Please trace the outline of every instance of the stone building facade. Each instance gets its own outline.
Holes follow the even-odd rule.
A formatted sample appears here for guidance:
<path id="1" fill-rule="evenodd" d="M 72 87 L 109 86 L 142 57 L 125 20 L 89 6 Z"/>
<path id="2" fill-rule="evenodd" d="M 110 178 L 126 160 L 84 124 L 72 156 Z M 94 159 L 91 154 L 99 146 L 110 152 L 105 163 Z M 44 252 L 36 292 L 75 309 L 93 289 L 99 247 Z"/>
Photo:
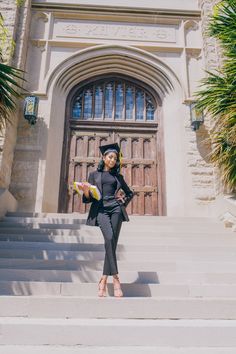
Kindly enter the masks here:
<path id="1" fill-rule="evenodd" d="M 209 162 L 208 157 L 211 147 L 209 141 L 210 118 L 196 131 L 191 130 L 189 104 L 201 78 L 205 75 L 204 70 L 218 65 L 219 49 L 212 40 L 204 36 L 204 30 L 215 1 L 207 0 L 137 0 L 134 5 L 131 1 L 119 0 L 112 7 L 107 0 L 80 1 L 40 0 L 26 1 L 19 9 L 9 0 L 3 0 L 1 11 L 16 41 L 16 48 L 12 63 L 26 71 L 27 87 L 30 93 L 39 97 L 38 119 L 35 126 L 30 126 L 24 118 L 21 104 L 17 113 L 15 126 L 9 129 L 2 141 L 1 176 L 1 187 L 5 192 L 5 209 L 17 209 L 21 211 L 57 212 L 86 211 L 85 206 L 74 202 L 70 184 L 74 178 L 86 179 L 89 171 L 94 169 L 99 159 L 96 151 L 97 145 L 116 141 L 120 143 L 124 153 L 123 175 L 136 192 L 136 197 L 128 212 L 135 214 L 146 214 L 176 216 L 212 216 L 226 213 L 225 196 L 217 172 Z M 112 119 L 107 119 L 106 112 L 108 82 L 112 82 L 114 99 Z M 104 112 L 98 119 L 92 114 L 85 119 L 86 110 L 96 110 L 99 86 L 105 89 L 100 94 Z M 73 117 L 73 104 L 80 105 L 79 95 L 83 95 L 79 116 Z M 129 98 L 135 113 L 128 122 L 127 104 Z M 116 110 L 121 94 L 124 106 L 119 120 Z M 136 90 L 133 98 L 127 97 L 129 88 Z M 144 116 L 137 117 L 139 108 L 144 106 Z M 89 90 L 93 90 L 90 109 L 88 94 Z M 148 97 L 153 97 L 151 104 Z"/>

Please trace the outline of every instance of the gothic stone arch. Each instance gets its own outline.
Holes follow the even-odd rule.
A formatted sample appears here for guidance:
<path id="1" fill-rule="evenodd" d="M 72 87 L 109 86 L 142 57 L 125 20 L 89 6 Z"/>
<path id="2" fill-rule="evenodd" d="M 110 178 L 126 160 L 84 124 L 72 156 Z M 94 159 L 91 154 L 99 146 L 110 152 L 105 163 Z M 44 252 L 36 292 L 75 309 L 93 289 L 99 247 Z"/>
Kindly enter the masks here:
<path id="1" fill-rule="evenodd" d="M 184 190 L 181 173 L 178 175 L 179 168 L 183 163 L 181 155 L 176 156 L 172 154 L 173 146 L 173 142 L 169 141 L 165 137 L 169 129 L 174 130 L 175 139 L 174 143 L 182 145 L 180 130 L 182 128 L 178 121 L 175 120 L 176 114 L 176 109 L 181 110 L 181 105 L 184 98 L 184 91 L 176 75 L 168 66 L 151 54 L 142 50 L 128 47 L 107 45 L 102 45 L 80 51 L 64 61 L 52 72 L 45 82 L 45 91 L 48 98 L 47 103 L 50 108 L 50 119 L 46 163 L 45 171 L 41 176 L 44 187 L 42 202 L 42 211 L 57 211 L 58 207 L 61 163 L 63 152 L 63 139 L 65 141 L 64 131 L 65 129 L 65 117 L 67 98 L 73 87 L 86 80 L 103 75 L 114 74 L 114 73 L 130 77 L 152 88 L 163 104 L 158 125 L 158 132 L 160 137 L 157 142 L 160 153 L 160 163 L 162 167 L 159 173 L 158 179 L 161 183 L 159 187 L 160 192 L 161 208 L 158 215 L 168 215 L 168 198 L 169 200 L 169 207 L 175 203 L 171 197 L 173 186 L 171 180 L 179 185 L 178 191 L 175 190 L 175 194 L 179 194 L 179 200 Z M 173 180 L 172 169 L 177 169 Z M 178 204 L 178 212 L 182 209 Z M 170 190 L 165 190 L 168 184 Z"/>

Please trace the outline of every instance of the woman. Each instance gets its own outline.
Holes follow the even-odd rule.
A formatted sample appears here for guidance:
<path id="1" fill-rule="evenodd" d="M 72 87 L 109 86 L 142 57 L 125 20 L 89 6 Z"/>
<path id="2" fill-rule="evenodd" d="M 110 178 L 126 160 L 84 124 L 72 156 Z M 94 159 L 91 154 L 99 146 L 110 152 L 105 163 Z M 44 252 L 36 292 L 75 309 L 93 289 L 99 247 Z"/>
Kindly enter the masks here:
<path id="1" fill-rule="evenodd" d="M 126 211 L 126 207 L 133 197 L 134 193 L 128 186 L 120 172 L 120 149 L 117 143 L 105 145 L 99 147 L 102 154 L 102 158 L 96 170 L 90 173 L 88 179 L 88 183 L 84 183 L 82 187 L 83 191 L 83 202 L 88 203 L 92 202 L 86 223 L 88 225 L 95 226 L 99 226 L 103 235 L 105 243 L 105 257 L 103 269 L 103 275 L 100 280 L 98 286 L 98 296 L 107 296 L 107 279 L 109 275 L 113 275 L 114 295 L 116 297 L 122 297 L 123 293 L 121 289 L 118 273 L 116 254 L 116 249 L 122 222 L 123 221 L 129 221 L 128 215 Z M 92 196 L 89 190 L 89 185 L 91 184 L 96 185 L 101 194 L 101 199 L 98 201 Z M 121 189 L 125 192 L 125 196 L 121 196 L 120 189 Z"/>

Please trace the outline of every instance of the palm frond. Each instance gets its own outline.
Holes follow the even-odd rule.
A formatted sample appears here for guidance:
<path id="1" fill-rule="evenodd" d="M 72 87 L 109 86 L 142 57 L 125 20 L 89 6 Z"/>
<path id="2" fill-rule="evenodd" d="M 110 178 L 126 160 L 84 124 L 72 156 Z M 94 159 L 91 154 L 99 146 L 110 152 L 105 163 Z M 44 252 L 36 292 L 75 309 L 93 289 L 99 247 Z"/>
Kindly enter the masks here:
<path id="1" fill-rule="evenodd" d="M 20 83 L 20 81 L 26 81 L 23 77 L 24 71 L 12 67 L 4 64 L 0 63 L 0 131 L 6 124 L 6 122 L 11 122 L 10 118 L 12 114 L 16 109 L 17 100 L 21 98 L 23 92 L 26 92 Z"/>
<path id="2" fill-rule="evenodd" d="M 199 89 L 194 95 L 197 101 L 196 108 L 204 110 L 209 113 L 215 122 L 211 135 L 212 150 L 210 156 L 210 161 L 219 168 L 223 184 L 228 187 L 231 191 L 236 191 L 236 4 L 235 0 L 222 0 L 217 6 L 217 10 L 211 19 L 207 31 L 208 35 L 215 38 L 219 41 L 223 51 L 222 54 L 224 59 L 223 64 L 220 70 L 213 72 L 206 71 L 207 76 L 199 82 Z"/>

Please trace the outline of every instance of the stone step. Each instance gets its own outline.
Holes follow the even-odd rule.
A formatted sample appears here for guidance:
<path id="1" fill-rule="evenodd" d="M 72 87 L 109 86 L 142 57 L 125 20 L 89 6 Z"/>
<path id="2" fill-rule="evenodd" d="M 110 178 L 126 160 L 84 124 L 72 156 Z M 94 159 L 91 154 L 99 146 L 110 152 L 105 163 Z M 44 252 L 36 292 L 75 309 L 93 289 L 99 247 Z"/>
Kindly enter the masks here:
<path id="1" fill-rule="evenodd" d="M 232 273 L 220 272 L 211 273 L 203 272 L 171 272 L 157 271 L 151 270 L 153 271 L 123 271 L 121 278 L 122 283 L 132 283 L 155 284 L 236 284 L 236 272 Z M 51 270 L 19 269 L 0 269 L 0 279 L 3 281 L 41 281 L 62 282 L 85 283 L 98 282 L 101 276 L 101 271 L 84 271 Z"/>
<path id="2" fill-rule="evenodd" d="M 211 225 L 202 223 L 198 224 L 188 223 L 177 224 L 171 223 L 160 224 L 156 223 L 150 223 L 145 222 L 140 224 L 135 221 L 133 224 L 131 222 L 127 223 L 124 222 L 122 226 L 125 227 L 136 230 L 138 224 L 139 231 L 146 232 L 152 231 L 154 228 L 156 232 L 166 231 L 173 232 L 177 231 L 181 231 L 190 232 L 197 228 L 198 232 L 203 232 L 201 231 L 210 232 L 218 232 L 228 230 L 223 224 L 219 223 L 212 223 Z M 81 225 L 85 225 L 85 220 L 80 220 L 80 219 L 70 223 L 68 219 L 67 223 L 39 222 L 37 221 L 33 222 L 29 222 L 25 223 L 21 222 L 1 221 L 0 226 L 2 228 L 8 228 L 12 229 L 17 228 L 22 229 L 27 228 L 27 229 L 31 228 L 48 229 L 69 229 L 74 230 L 78 229 Z M 130 224 L 126 227 L 125 224 Z M 92 228 L 92 226 L 89 227 Z"/>
<path id="3" fill-rule="evenodd" d="M 163 262 L 146 260 L 142 260 L 138 261 L 119 261 L 119 271 L 135 271 L 139 268 L 139 271 L 152 271 L 156 270 L 160 271 L 185 272 L 202 272 L 213 273 L 217 272 L 219 273 L 224 272 L 232 273 L 236 272 L 236 262 L 226 262 L 214 261 L 210 262 L 188 261 L 184 261 L 180 260 L 175 262 L 171 261 L 168 262 L 162 261 Z M 0 261 L 0 268 L 20 269 L 59 270 L 82 270 L 86 271 L 101 270 L 103 266 L 103 261 L 93 261 L 54 259 L 55 260 L 43 259 L 1 258 Z"/>
<path id="4" fill-rule="evenodd" d="M 236 284 L 156 284 L 122 283 L 122 287 L 125 297 L 157 297 L 161 296 L 168 297 L 199 297 L 232 298 L 236 297 Z M 85 296 L 94 297 L 97 293 L 97 283 L 79 283 L 57 282 L 49 282 L 43 281 L 39 282 L 27 281 L 0 281 L 0 295 L 17 296 Z M 108 284 L 108 294 L 113 297 L 113 290 L 110 278 Z"/>
<path id="5" fill-rule="evenodd" d="M 31 212 L 24 212 L 18 211 L 16 212 L 7 212 L 5 216 L 6 217 L 10 218 L 14 217 L 19 218 L 36 218 L 40 217 L 44 218 L 47 217 L 66 218 L 81 218 L 86 219 L 86 217 L 87 213 L 83 213 L 85 214 L 75 212 L 71 213 L 57 213 Z"/>
<path id="6" fill-rule="evenodd" d="M 224 225 L 220 220 L 216 218 L 200 217 L 192 217 L 187 218 L 183 217 L 181 218 L 165 216 L 166 217 L 152 216 L 139 216 L 129 215 L 130 222 L 141 223 L 139 224 L 147 223 L 151 223 L 152 225 L 165 224 L 171 223 L 174 224 L 197 224 L 216 225 L 214 224 Z M 27 217 L 17 217 L 11 216 L 13 217 L 6 216 L 1 219 L 1 222 L 28 223 L 32 223 L 36 222 L 41 223 L 50 223 L 48 222 L 57 223 L 71 223 L 81 221 L 86 221 L 88 217 L 82 214 L 76 216 L 65 214 L 63 216 L 59 216 L 55 214 L 55 215 L 40 216 L 34 217 L 35 216 Z"/>
<path id="7" fill-rule="evenodd" d="M 72 224 L 79 225 L 87 223 L 85 218 L 56 218 L 51 217 L 43 218 L 15 218 L 3 217 L 0 224 L 14 224 L 22 226 L 23 225 L 32 224 L 46 224 L 61 225 L 66 224 L 70 225 Z M 213 223 L 209 222 L 209 225 L 215 224 Z M 218 223 L 222 225 L 218 220 L 217 224 Z"/>
<path id="8" fill-rule="evenodd" d="M 210 219 L 208 218 L 184 218 L 180 219 L 176 218 L 166 217 L 161 218 L 157 217 L 150 218 L 146 217 L 133 217 L 129 215 L 130 223 L 140 224 L 150 224 L 153 226 L 159 226 L 157 225 L 163 226 L 171 224 L 176 226 L 187 225 L 191 225 L 196 226 L 204 224 L 206 226 L 212 226 L 217 225 L 221 227 L 225 228 L 224 224 L 219 220 L 215 218 Z M 3 217 L 0 222 L 4 224 L 10 223 L 15 224 L 50 224 L 48 223 L 57 224 L 82 224 L 86 223 L 87 218 L 83 217 L 74 218 L 70 217 Z"/>
<path id="9" fill-rule="evenodd" d="M 17 233 L 9 234 L 11 233 L 1 234 L 0 232 L 0 242 L 4 241 L 31 242 L 45 242 L 78 244 L 78 243 L 82 244 L 86 243 L 97 244 L 101 244 L 103 241 L 103 237 L 100 232 L 92 235 L 81 231 L 79 235 L 54 235 L 39 233 L 40 234 L 21 233 Z M 204 235 L 206 236 L 204 237 L 196 235 L 196 237 L 189 237 L 188 235 L 176 234 L 174 237 L 171 235 L 160 236 L 159 234 L 151 237 L 149 236 L 140 236 L 135 238 L 127 233 L 125 233 L 120 234 L 119 244 L 129 244 L 133 245 L 134 243 L 140 245 L 182 245 L 180 244 L 186 245 L 199 246 L 203 245 L 208 246 L 212 246 L 213 242 L 213 236 Z M 223 236 L 221 234 L 214 236 L 214 246 L 236 246 L 236 237 L 232 235 Z"/>
<path id="10" fill-rule="evenodd" d="M 16 297 L 0 297 L 0 322 L 2 317 L 17 317 L 40 318 L 79 318 L 83 319 L 94 318 L 121 319 L 216 319 L 225 319 L 236 320 L 236 298 L 198 298 L 184 297 L 180 298 L 168 297 L 125 297 L 118 299 L 114 297 L 112 291 L 112 295 L 105 298 L 98 298 L 96 294 L 94 297 L 83 296 L 71 297 L 62 296 L 56 297 L 30 297 L 26 296 Z"/>
<path id="11" fill-rule="evenodd" d="M 134 238 L 141 238 L 145 237 L 144 234 L 148 237 L 170 237 L 174 238 L 177 237 L 200 238 L 218 239 L 219 238 L 228 238 L 235 239 L 235 233 L 228 229 L 221 231 L 216 231 L 212 232 L 211 229 L 207 231 L 199 231 L 195 228 L 192 230 L 175 230 L 175 232 L 167 231 L 159 231 L 154 228 L 147 231 L 142 229 L 138 228 L 138 230 L 133 227 L 125 228 L 123 224 L 121 231 L 121 235 L 125 238 L 129 237 Z M 79 229 L 65 229 L 25 228 L 22 227 L 18 228 L 9 228 L 11 227 L 3 228 L 0 227 L 0 236 L 3 235 L 13 234 L 18 235 L 53 235 L 76 236 L 98 236 L 101 238 L 102 234 L 99 227 L 93 227 L 85 225 L 81 225 Z"/>
<path id="12" fill-rule="evenodd" d="M 210 227 L 203 227 L 203 228 L 183 226 L 174 228 L 176 229 L 172 231 L 170 226 L 163 227 L 161 226 L 152 226 L 150 225 L 146 227 L 141 226 L 139 227 L 132 225 L 124 226 L 124 222 L 122 226 L 121 232 L 126 235 L 131 234 L 132 236 L 139 237 L 143 235 L 151 236 L 151 237 L 159 235 L 168 235 L 174 237 L 176 233 L 177 236 L 183 234 L 183 236 L 187 235 L 200 236 L 208 235 L 211 236 L 218 236 L 222 235 L 235 237 L 235 233 L 230 229 L 221 229 L 219 228 L 213 229 Z M 69 224 L 55 225 L 50 224 L 44 225 L 23 225 L 19 226 L 10 224 L 12 225 L 0 226 L 0 234 L 12 233 L 10 234 L 19 233 L 43 234 L 58 235 L 80 235 L 82 231 L 82 233 L 86 233 L 89 235 L 95 234 L 100 235 L 101 231 L 99 227 L 93 227 L 83 224 L 78 226 L 75 224 L 67 225 Z"/>
<path id="13" fill-rule="evenodd" d="M 236 262 L 236 255 L 233 249 L 229 252 L 212 252 L 214 253 L 204 252 L 201 253 L 197 252 L 144 252 L 117 252 L 117 261 L 121 260 L 138 261 L 142 259 L 142 261 L 176 261 L 182 260 L 189 261 L 210 261 L 231 262 Z M 17 249 L 8 247 L 8 249 L 0 249 L 0 258 L 42 259 L 80 260 L 88 260 L 93 261 L 104 260 L 105 251 L 91 251 L 93 252 L 85 251 L 75 251 L 53 250 L 40 249 L 34 248 L 28 249 L 24 249 L 24 247 Z"/>
<path id="14" fill-rule="evenodd" d="M 116 346 L 132 346 L 192 347 L 236 347 L 236 321 L 218 320 L 177 320 L 129 319 L 47 319 L 16 318 L 1 318 L 0 323 L 1 331 L 0 344 L 23 345 L 74 345 L 107 346 L 111 345 Z"/>
<path id="15" fill-rule="evenodd" d="M 19 212 L 13 213 L 7 213 L 3 220 L 21 221 L 30 220 L 28 221 L 37 220 L 44 220 L 46 219 L 54 221 L 59 220 L 79 220 L 77 219 L 86 220 L 89 213 L 35 213 Z M 178 216 L 158 216 L 142 215 L 144 216 L 136 215 L 129 215 L 130 220 L 133 221 L 142 223 L 145 222 L 158 222 L 167 223 L 171 222 L 176 223 L 195 223 L 193 222 L 200 223 L 218 223 L 222 225 L 222 221 L 221 221 L 216 217 L 194 217 L 182 216 L 184 217 Z"/>
<path id="16" fill-rule="evenodd" d="M 170 245 L 142 244 L 140 245 L 135 243 L 133 244 L 126 244 L 118 243 L 117 248 L 117 252 L 124 252 L 128 253 L 141 252 L 149 253 L 158 252 L 165 252 L 176 253 L 180 252 L 193 253 L 207 253 L 211 254 L 219 252 L 223 254 L 224 253 L 232 252 L 236 247 L 233 248 L 232 245 L 227 245 L 227 240 L 224 246 L 220 245 L 218 246 L 214 245 L 210 246 L 205 245 L 204 242 L 200 245 Z M 86 243 L 64 243 L 42 242 L 20 242 L 16 241 L 12 242 L 6 241 L 0 241 L 0 246 L 1 250 L 8 249 L 17 249 L 32 250 L 60 250 L 64 251 L 93 252 L 101 252 L 105 250 L 104 245 L 102 239 L 100 244 Z"/>
<path id="17" fill-rule="evenodd" d="M 82 214 L 78 217 L 69 217 L 65 215 L 64 217 L 57 216 L 37 217 L 6 217 L 6 216 L 1 219 L 1 223 L 17 223 L 22 224 L 35 223 L 56 223 L 61 224 L 66 223 L 64 224 L 69 224 L 73 223 L 78 224 L 86 222 L 86 219 Z M 219 223 L 220 223 L 218 219 L 217 221 Z M 211 223 L 211 221 L 208 222 Z"/>
<path id="18" fill-rule="evenodd" d="M 101 276 L 105 251 L 100 228 L 85 225 L 87 214 L 11 213 L 0 224 L 0 354 L 9 354 L 5 350 L 9 344 L 15 344 L 14 351 L 18 353 L 18 345 L 25 349 L 25 345 L 44 345 L 39 350 L 46 354 L 47 350 L 61 349 L 61 354 L 67 354 L 66 350 L 93 350 L 99 353 L 99 348 L 113 349 L 126 354 L 136 349 L 148 354 L 147 348 L 154 349 L 156 354 L 201 354 L 195 350 L 205 350 L 200 353 L 208 354 L 212 348 L 222 354 L 228 349 L 236 351 L 236 269 L 235 234 L 216 218 L 142 217 L 130 215 L 130 223 L 123 223 L 117 250 L 118 263 L 124 298 L 115 299 L 113 295 L 112 277 L 109 277 L 108 297 L 101 299 L 97 297 L 97 283 Z"/>
<path id="19" fill-rule="evenodd" d="M 201 347 L 195 348 L 191 347 L 181 348 L 149 346 L 116 346 L 118 347 L 110 346 L 85 346 L 81 345 L 69 346 L 52 346 L 54 345 L 46 346 L 31 346 L 17 345 L 13 346 L 9 345 L 1 346 L 0 344 L 0 354 L 56 354 L 235 354 L 235 347 L 228 348 L 226 347 Z"/>
<path id="20" fill-rule="evenodd" d="M 80 228 L 81 225 L 85 225 L 85 220 L 77 220 L 76 222 L 60 223 L 56 223 L 50 222 L 46 223 L 42 222 L 42 223 L 37 221 L 33 222 L 29 222 L 25 223 L 21 222 L 1 221 L 0 226 L 2 228 L 16 228 L 23 229 L 27 228 L 27 229 L 31 228 L 50 229 L 76 229 Z"/>

